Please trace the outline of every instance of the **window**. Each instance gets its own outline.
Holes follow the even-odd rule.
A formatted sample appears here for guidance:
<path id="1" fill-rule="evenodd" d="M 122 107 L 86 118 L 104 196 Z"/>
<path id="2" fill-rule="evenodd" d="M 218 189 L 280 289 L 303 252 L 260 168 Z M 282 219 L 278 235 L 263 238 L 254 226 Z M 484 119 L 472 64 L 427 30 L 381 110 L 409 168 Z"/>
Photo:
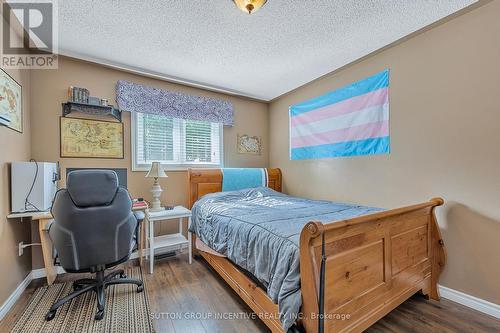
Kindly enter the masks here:
<path id="1" fill-rule="evenodd" d="M 172 169 L 193 166 L 198 167 L 203 166 L 220 167 L 222 163 L 222 125 L 203 121 L 187 120 L 171 118 L 157 115 L 138 113 L 132 113 L 132 156 L 133 170 L 149 170 L 152 161 L 159 161 L 168 169 Z"/>

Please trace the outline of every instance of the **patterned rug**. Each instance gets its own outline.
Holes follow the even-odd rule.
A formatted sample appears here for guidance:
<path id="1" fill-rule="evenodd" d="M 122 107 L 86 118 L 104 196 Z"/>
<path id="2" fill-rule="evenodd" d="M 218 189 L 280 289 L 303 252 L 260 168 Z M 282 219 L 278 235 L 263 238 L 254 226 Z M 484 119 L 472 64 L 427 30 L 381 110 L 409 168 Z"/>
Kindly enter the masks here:
<path id="1" fill-rule="evenodd" d="M 99 321 L 93 319 L 97 309 L 96 292 L 88 292 L 74 299 L 57 310 L 55 318 L 50 321 L 45 321 L 44 317 L 53 303 L 58 299 L 72 292 L 72 282 L 58 283 L 36 289 L 27 307 L 22 314 L 11 332 L 16 333 L 54 333 L 79 332 L 86 333 L 123 332 L 140 333 L 154 332 L 146 285 L 143 292 L 137 294 L 135 285 L 117 285 L 109 286 L 106 290 L 106 305 L 104 318 Z M 141 279 L 145 282 L 140 267 L 126 268 L 127 277 Z"/>

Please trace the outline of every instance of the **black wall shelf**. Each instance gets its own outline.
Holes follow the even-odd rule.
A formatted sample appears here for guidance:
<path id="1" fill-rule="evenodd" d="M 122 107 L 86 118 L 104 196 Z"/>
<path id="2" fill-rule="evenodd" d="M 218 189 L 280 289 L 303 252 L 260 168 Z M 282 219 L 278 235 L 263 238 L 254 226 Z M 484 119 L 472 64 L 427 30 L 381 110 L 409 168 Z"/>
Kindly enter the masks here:
<path id="1" fill-rule="evenodd" d="M 73 102 L 67 102 L 62 104 L 63 114 L 64 118 L 72 112 L 77 112 L 94 115 L 109 115 L 121 122 L 122 120 L 121 111 L 117 109 L 112 106 L 105 106 Z"/>

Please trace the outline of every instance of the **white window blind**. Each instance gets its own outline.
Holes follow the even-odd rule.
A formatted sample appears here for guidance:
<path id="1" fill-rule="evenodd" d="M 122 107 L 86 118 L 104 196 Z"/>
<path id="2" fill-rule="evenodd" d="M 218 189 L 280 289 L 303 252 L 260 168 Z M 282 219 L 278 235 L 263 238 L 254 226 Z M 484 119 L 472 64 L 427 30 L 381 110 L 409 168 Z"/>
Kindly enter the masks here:
<path id="1" fill-rule="evenodd" d="M 222 125 L 218 123 L 213 123 L 202 121 L 175 119 L 158 115 L 139 113 L 132 113 L 133 138 L 132 136 L 134 169 L 138 170 L 149 169 L 152 161 L 159 161 L 167 167 L 205 166 L 221 166 L 222 146 Z"/>

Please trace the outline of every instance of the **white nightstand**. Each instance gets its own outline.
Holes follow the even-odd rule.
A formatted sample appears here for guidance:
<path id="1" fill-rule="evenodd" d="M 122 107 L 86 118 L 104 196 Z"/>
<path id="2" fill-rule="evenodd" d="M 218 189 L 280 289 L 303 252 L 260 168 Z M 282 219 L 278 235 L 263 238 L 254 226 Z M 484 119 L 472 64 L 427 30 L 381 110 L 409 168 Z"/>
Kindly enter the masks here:
<path id="1" fill-rule="evenodd" d="M 147 236 L 149 247 L 149 253 L 150 273 L 153 274 L 154 256 L 155 250 L 160 249 L 174 250 L 188 248 L 188 260 L 190 265 L 192 261 L 192 250 L 191 233 L 188 232 L 188 239 L 182 234 L 183 220 L 184 218 L 188 218 L 188 229 L 191 224 L 191 211 L 182 206 L 177 206 L 170 210 L 165 210 L 158 212 L 154 212 L 146 211 L 146 224 L 148 228 Z M 178 233 L 168 234 L 154 237 L 154 223 L 157 221 L 172 220 L 174 219 L 178 219 Z"/>

